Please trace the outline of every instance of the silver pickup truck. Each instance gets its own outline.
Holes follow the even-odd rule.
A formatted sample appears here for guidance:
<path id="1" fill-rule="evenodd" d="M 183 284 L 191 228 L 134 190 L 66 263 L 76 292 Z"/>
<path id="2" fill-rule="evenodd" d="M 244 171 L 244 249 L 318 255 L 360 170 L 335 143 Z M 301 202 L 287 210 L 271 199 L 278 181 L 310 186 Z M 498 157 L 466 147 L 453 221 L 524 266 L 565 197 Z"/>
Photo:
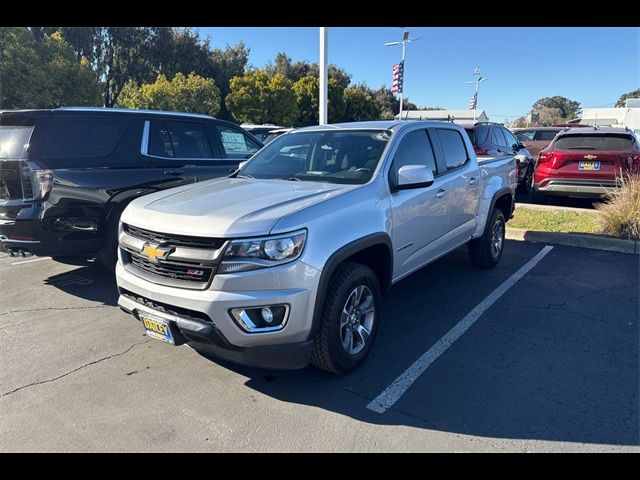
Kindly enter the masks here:
<path id="1" fill-rule="evenodd" d="M 488 159 L 479 164 L 465 129 L 451 123 L 427 121 L 378 121 L 317 126 L 296 130 L 275 139 L 229 177 L 166 190 L 136 199 L 123 212 L 120 223 L 117 274 L 120 307 L 141 322 L 148 335 L 172 344 L 187 343 L 197 350 L 244 364 L 273 368 L 302 368 L 309 363 L 337 374 L 351 371 L 364 360 L 370 350 L 381 322 L 381 296 L 396 282 L 466 243 L 472 263 L 484 268 L 495 267 L 503 254 L 505 223 L 513 214 L 517 167 L 512 157 Z"/>

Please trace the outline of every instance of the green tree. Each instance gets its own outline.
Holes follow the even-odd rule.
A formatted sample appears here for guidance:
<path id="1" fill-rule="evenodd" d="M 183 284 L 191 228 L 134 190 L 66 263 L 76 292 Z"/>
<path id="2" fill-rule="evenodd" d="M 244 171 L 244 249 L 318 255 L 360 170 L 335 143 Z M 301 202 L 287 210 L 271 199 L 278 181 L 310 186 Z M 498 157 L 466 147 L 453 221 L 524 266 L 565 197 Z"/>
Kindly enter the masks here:
<path id="1" fill-rule="evenodd" d="M 295 95 L 298 111 L 297 126 L 317 125 L 319 121 L 319 81 L 317 77 L 309 76 L 305 76 L 293 84 L 293 91 Z"/>
<path id="2" fill-rule="evenodd" d="M 620 108 L 625 106 L 625 101 L 630 98 L 640 98 L 640 88 L 637 89 L 629 92 L 628 92 L 622 95 L 616 103 L 615 106 L 616 107 Z"/>
<path id="3" fill-rule="evenodd" d="M 565 97 L 559 96 L 554 96 L 552 97 L 545 97 L 538 100 L 532 106 L 533 110 L 540 111 L 543 109 L 556 109 L 558 112 L 560 120 L 567 121 L 579 117 L 581 110 L 580 102 L 571 100 Z M 550 115 L 550 112 L 545 112 Z"/>
<path id="4" fill-rule="evenodd" d="M 231 80 L 235 77 L 240 77 L 244 75 L 250 50 L 242 41 L 236 45 L 232 46 L 227 45 L 224 49 L 214 49 L 210 54 L 212 65 L 211 77 L 215 79 L 216 83 L 220 89 L 222 98 L 221 109 L 219 117 L 223 119 L 233 120 L 233 117 L 229 111 L 226 101 L 227 95 L 232 91 Z"/>
<path id="5" fill-rule="evenodd" d="M 127 108 L 137 108 L 199 113 L 213 115 L 217 115 L 220 108 L 220 92 L 212 78 L 204 78 L 193 73 L 186 76 L 178 72 L 170 82 L 163 74 L 159 74 L 155 82 L 142 84 L 139 88 L 133 79 L 127 82 L 121 91 L 117 105 Z"/>
<path id="6" fill-rule="evenodd" d="M 344 121 L 354 121 L 375 120 L 379 118 L 380 114 L 380 108 L 371 94 L 370 89 L 363 85 L 355 85 L 357 86 L 344 88 L 344 96 L 345 110 Z"/>
<path id="7" fill-rule="evenodd" d="M 9 27 L 0 29 L 0 108 L 50 108 L 67 105 L 100 105 L 97 76 L 91 68 L 87 59 L 82 56 L 78 62 L 72 48 L 57 31 L 50 34 L 43 32 L 38 33 L 40 41 L 30 29 L 20 27 Z"/>
<path id="8" fill-rule="evenodd" d="M 262 124 L 270 123 L 288 126 L 293 124 L 298 116 L 298 112 L 292 82 L 281 74 L 270 75 L 264 70 L 253 70 L 246 73 L 242 76 L 237 76 L 231 79 L 230 86 L 231 91 L 226 98 L 226 103 L 230 113 L 237 119 L 242 122 Z"/>
<path id="9" fill-rule="evenodd" d="M 378 89 L 373 91 L 372 94 L 381 111 L 380 116 L 381 119 L 393 119 L 399 112 L 399 99 L 392 91 L 392 90 L 383 86 Z M 403 100 L 403 111 L 412 110 L 417 110 L 417 106 L 411 102 L 406 96 Z"/>

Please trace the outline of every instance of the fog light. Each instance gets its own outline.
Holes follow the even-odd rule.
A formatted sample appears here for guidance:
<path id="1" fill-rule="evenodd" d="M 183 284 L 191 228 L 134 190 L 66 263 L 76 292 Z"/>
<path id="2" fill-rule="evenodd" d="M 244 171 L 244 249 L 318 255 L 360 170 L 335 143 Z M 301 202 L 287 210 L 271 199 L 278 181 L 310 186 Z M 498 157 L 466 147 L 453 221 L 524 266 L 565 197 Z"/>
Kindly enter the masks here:
<path id="1" fill-rule="evenodd" d="M 261 315 L 264 322 L 268 324 L 271 324 L 273 320 L 273 313 L 269 307 L 263 307 L 261 311 Z"/>
<path id="2" fill-rule="evenodd" d="M 237 325 L 246 332 L 253 333 L 276 331 L 284 328 L 288 317 L 289 305 L 270 305 L 264 306 L 236 308 L 229 310 L 230 315 Z"/>

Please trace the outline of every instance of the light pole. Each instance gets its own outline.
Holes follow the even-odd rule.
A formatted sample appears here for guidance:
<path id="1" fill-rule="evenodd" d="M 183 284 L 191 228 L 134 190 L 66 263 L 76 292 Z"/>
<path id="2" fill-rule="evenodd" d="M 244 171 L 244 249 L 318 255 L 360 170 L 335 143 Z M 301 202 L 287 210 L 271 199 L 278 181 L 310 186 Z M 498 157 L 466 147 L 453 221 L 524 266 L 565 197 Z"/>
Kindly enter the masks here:
<path id="1" fill-rule="evenodd" d="M 475 92 L 473 100 L 472 98 L 473 104 L 473 122 L 475 123 L 476 120 L 477 106 L 478 99 L 479 83 L 487 79 L 480 75 L 480 68 L 477 66 L 473 73 L 476 78 L 472 81 L 468 81 L 464 83 L 471 84 L 475 84 Z"/>
<path id="2" fill-rule="evenodd" d="M 387 46 L 391 46 L 402 45 L 402 76 L 403 74 L 402 82 L 404 85 L 405 67 L 406 44 L 420 39 L 423 37 L 414 38 L 409 40 L 409 31 L 403 31 L 403 37 L 401 41 L 392 42 L 388 42 L 383 45 Z M 400 94 L 399 119 L 402 120 L 403 102 L 403 93 L 404 89 L 403 85 L 399 92 Z"/>
<path id="3" fill-rule="evenodd" d="M 319 76 L 320 74 L 319 83 L 319 124 L 323 125 L 328 123 L 328 58 L 328 34 L 327 27 L 320 27 L 320 49 Z"/>

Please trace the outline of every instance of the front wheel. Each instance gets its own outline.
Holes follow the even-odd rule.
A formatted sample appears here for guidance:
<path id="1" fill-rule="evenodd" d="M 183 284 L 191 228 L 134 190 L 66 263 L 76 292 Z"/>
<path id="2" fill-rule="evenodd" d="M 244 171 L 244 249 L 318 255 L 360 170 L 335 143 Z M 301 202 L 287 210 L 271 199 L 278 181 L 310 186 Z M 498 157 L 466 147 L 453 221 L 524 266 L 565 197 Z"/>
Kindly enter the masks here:
<path id="1" fill-rule="evenodd" d="M 495 267 L 499 262 L 502 256 L 504 247 L 506 222 L 502 211 L 498 209 L 494 209 L 482 237 L 472 240 L 469 244 L 469 253 L 471 262 L 478 267 L 489 269 Z"/>
<path id="2" fill-rule="evenodd" d="M 354 370 L 365 358 L 370 350 L 376 335 L 378 327 L 379 306 L 381 295 L 378 279 L 372 269 L 362 264 L 347 262 L 338 267 L 332 277 L 324 305 L 319 331 L 315 339 L 310 361 L 313 365 L 321 369 L 340 374 Z"/>

